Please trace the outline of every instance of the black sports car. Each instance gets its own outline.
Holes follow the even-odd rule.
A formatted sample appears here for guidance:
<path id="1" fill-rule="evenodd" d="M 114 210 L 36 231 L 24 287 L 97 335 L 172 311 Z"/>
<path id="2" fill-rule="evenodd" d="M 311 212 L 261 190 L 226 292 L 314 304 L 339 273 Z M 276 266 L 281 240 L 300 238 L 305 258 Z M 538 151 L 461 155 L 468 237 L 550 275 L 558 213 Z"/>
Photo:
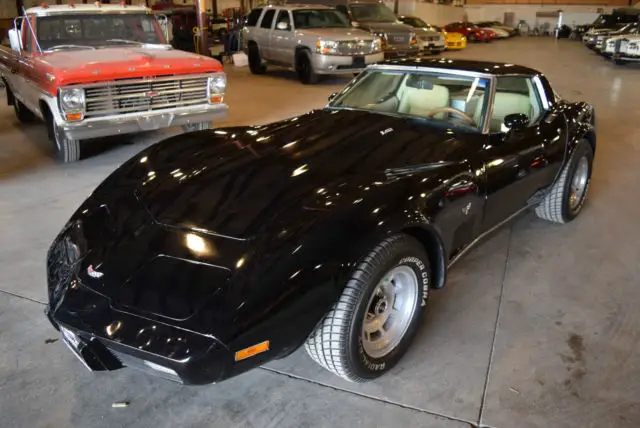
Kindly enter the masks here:
<path id="1" fill-rule="evenodd" d="M 70 219 L 48 253 L 49 318 L 74 353 L 92 370 L 111 370 L 126 366 L 144 368 L 158 375 L 189 384 L 214 383 L 286 355 L 304 344 L 311 358 L 330 371 L 350 381 L 366 381 L 387 372 L 401 358 L 419 328 L 431 291 L 444 287 L 448 268 L 483 237 L 529 207 L 546 220 L 565 224 L 580 213 L 587 195 L 596 143 L 593 108 L 582 102 L 573 103 L 560 98 L 539 71 L 511 64 L 466 61 L 461 60 L 394 60 L 369 68 L 331 98 L 327 107 L 269 125 L 209 130 L 180 135 L 151 146 L 122 165 L 97 188 Z"/>

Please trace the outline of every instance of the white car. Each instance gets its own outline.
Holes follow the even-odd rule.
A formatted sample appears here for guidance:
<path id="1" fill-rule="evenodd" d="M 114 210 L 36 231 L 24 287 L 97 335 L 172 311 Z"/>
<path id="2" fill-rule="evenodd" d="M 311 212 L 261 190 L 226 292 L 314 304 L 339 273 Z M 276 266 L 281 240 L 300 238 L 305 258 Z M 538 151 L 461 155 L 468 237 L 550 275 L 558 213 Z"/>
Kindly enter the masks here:
<path id="1" fill-rule="evenodd" d="M 481 27 L 481 29 L 486 31 L 489 30 L 493 31 L 496 35 L 496 38 L 501 39 L 505 38 L 509 38 L 510 36 L 509 32 L 503 29 L 495 27 Z"/>
<path id="2" fill-rule="evenodd" d="M 623 65 L 629 62 L 640 62 L 640 34 L 635 36 L 627 36 L 625 42 L 626 43 L 621 43 L 619 48 L 617 48 L 617 52 L 614 53 L 612 58 L 615 63 L 619 65 Z"/>

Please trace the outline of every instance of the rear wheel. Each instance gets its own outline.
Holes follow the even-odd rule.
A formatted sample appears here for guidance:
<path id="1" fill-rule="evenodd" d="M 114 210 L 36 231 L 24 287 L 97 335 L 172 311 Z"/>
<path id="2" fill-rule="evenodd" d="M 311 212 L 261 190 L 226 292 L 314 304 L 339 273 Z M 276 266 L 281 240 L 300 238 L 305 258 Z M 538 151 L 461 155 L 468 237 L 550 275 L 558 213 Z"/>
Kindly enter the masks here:
<path id="1" fill-rule="evenodd" d="M 49 113 L 46 117 L 46 123 L 47 125 L 49 138 L 53 145 L 55 155 L 58 160 L 64 163 L 69 163 L 79 161 L 81 154 L 81 144 L 80 140 L 68 138 L 64 132 L 55 122 Z"/>
<path id="2" fill-rule="evenodd" d="M 35 120 L 35 116 L 25 105 L 12 95 L 13 101 L 13 106 L 15 114 L 18 120 L 23 123 L 30 123 Z M 7 86 L 7 93 L 11 92 Z"/>
<path id="3" fill-rule="evenodd" d="M 311 60 L 309 52 L 303 51 L 298 54 L 296 64 L 296 68 L 299 79 L 301 83 L 306 84 L 314 84 L 318 82 L 319 78 L 318 74 L 315 73 Z"/>
<path id="4" fill-rule="evenodd" d="M 541 218 L 550 221 L 558 223 L 567 223 L 575 218 L 581 211 L 587 196 L 591 177 L 593 157 L 593 151 L 590 144 L 586 140 L 582 140 L 578 144 L 571 158 L 562 171 L 558 179 L 547 196 L 535 209 L 536 215 Z"/>
<path id="5" fill-rule="evenodd" d="M 338 301 L 320 322 L 306 342 L 305 348 L 312 359 L 327 370 L 349 381 L 362 382 L 379 377 L 393 367 L 406 352 L 420 324 L 420 319 L 427 301 L 431 271 L 428 258 L 421 244 L 410 236 L 399 234 L 382 241 L 357 267 Z"/>
<path id="6" fill-rule="evenodd" d="M 262 61 L 262 59 L 259 50 L 258 45 L 254 43 L 250 43 L 249 48 L 248 59 L 250 71 L 254 74 L 259 75 L 265 73 L 267 69 L 266 65 Z"/>

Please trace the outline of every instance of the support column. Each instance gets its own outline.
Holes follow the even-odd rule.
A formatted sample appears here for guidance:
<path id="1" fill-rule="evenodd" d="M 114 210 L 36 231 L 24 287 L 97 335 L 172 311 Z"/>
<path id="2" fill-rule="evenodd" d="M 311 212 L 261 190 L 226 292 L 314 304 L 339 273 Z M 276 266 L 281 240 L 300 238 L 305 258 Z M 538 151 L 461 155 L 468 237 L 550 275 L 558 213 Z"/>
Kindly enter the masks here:
<path id="1" fill-rule="evenodd" d="M 209 20 L 206 11 L 206 0 L 194 0 L 197 12 L 197 25 L 199 29 L 200 33 L 199 48 L 200 54 L 206 56 L 212 56 L 208 48 L 208 31 Z"/>

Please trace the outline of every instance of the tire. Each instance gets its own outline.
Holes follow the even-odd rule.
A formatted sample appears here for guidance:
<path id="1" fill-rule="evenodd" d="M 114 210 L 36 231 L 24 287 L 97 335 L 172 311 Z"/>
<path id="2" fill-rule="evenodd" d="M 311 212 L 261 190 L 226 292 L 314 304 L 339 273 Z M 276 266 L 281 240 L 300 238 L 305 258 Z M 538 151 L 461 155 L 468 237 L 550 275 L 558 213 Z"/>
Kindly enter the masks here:
<path id="1" fill-rule="evenodd" d="M 614 61 L 615 64 L 618 65 L 626 65 L 627 63 L 627 61 L 621 59 L 615 58 Z"/>
<path id="2" fill-rule="evenodd" d="M 593 158 L 593 151 L 590 144 L 585 140 L 581 140 L 576 148 L 569 161 L 563 169 L 558 179 L 542 202 L 535 209 L 536 215 L 541 218 L 550 221 L 563 224 L 572 221 L 581 211 L 587 197 L 591 177 Z"/>
<path id="3" fill-rule="evenodd" d="M 339 299 L 319 323 L 314 331 L 307 340 L 305 348 L 310 357 L 318 364 L 339 377 L 352 382 L 364 382 L 378 377 L 390 370 L 401 358 L 407 350 L 420 324 L 421 316 L 428 300 L 431 271 L 427 255 L 422 245 L 412 237 L 400 234 L 381 241 L 357 267 Z M 402 304 L 401 311 L 405 313 L 404 317 L 388 318 L 383 324 L 392 330 L 396 327 L 396 335 L 386 343 L 387 349 L 373 349 L 372 332 L 368 332 L 368 340 L 364 339 L 366 329 L 371 330 L 376 320 L 371 318 L 370 310 L 390 310 L 399 300 Z M 393 296 L 376 293 L 381 289 L 394 292 Z M 382 281 L 392 273 L 396 279 Z M 388 298 L 393 298 L 394 302 L 389 305 Z M 398 299 L 403 291 L 405 296 Z M 369 325 L 365 321 L 365 315 L 369 321 Z"/>
<path id="4" fill-rule="evenodd" d="M 251 43 L 249 46 L 249 50 L 248 57 L 249 67 L 252 74 L 257 75 L 265 74 L 267 69 L 266 64 L 263 63 L 257 44 Z"/>
<path id="5" fill-rule="evenodd" d="M 476 41 L 476 37 L 475 33 L 470 33 L 467 38 L 469 42 L 471 42 L 472 43 Z"/>
<path id="6" fill-rule="evenodd" d="M 305 51 L 301 51 L 297 56 L 296 65 L 296 69 L 300 82 L 304 84 L 315 84 L 319 81 L 319 76 L 314 72 L 309 53 Z"/>
<path id="7" fill-rule="evenodd" d="M 194 123 L 183 125 L 182 126 L 183 132 L 185 133 L 199 131 L 207 130 L 212 128 L 212 126 L 211 122 L 204 122 L 202 123 Z"/>
<path id="8" fill-rule="evenodd" d="M 55 156 L 60 162 L 67 163 L 75 162 L 79 160 L 81 156 L 81 144 L 80 140 L 67 138 L 63 131 L 54 121 L 49 112 L 47 119 L 47 125 L 49 137 L 54 149 Z"/>
<path id="9" fill-rule="evenodd" d="M 18 120 L 22 123 L 32 123 L 35 119 L 35 115 L 21 102 L 17 98 L 13 97 L 13 106 L 15 114 Z"/>

